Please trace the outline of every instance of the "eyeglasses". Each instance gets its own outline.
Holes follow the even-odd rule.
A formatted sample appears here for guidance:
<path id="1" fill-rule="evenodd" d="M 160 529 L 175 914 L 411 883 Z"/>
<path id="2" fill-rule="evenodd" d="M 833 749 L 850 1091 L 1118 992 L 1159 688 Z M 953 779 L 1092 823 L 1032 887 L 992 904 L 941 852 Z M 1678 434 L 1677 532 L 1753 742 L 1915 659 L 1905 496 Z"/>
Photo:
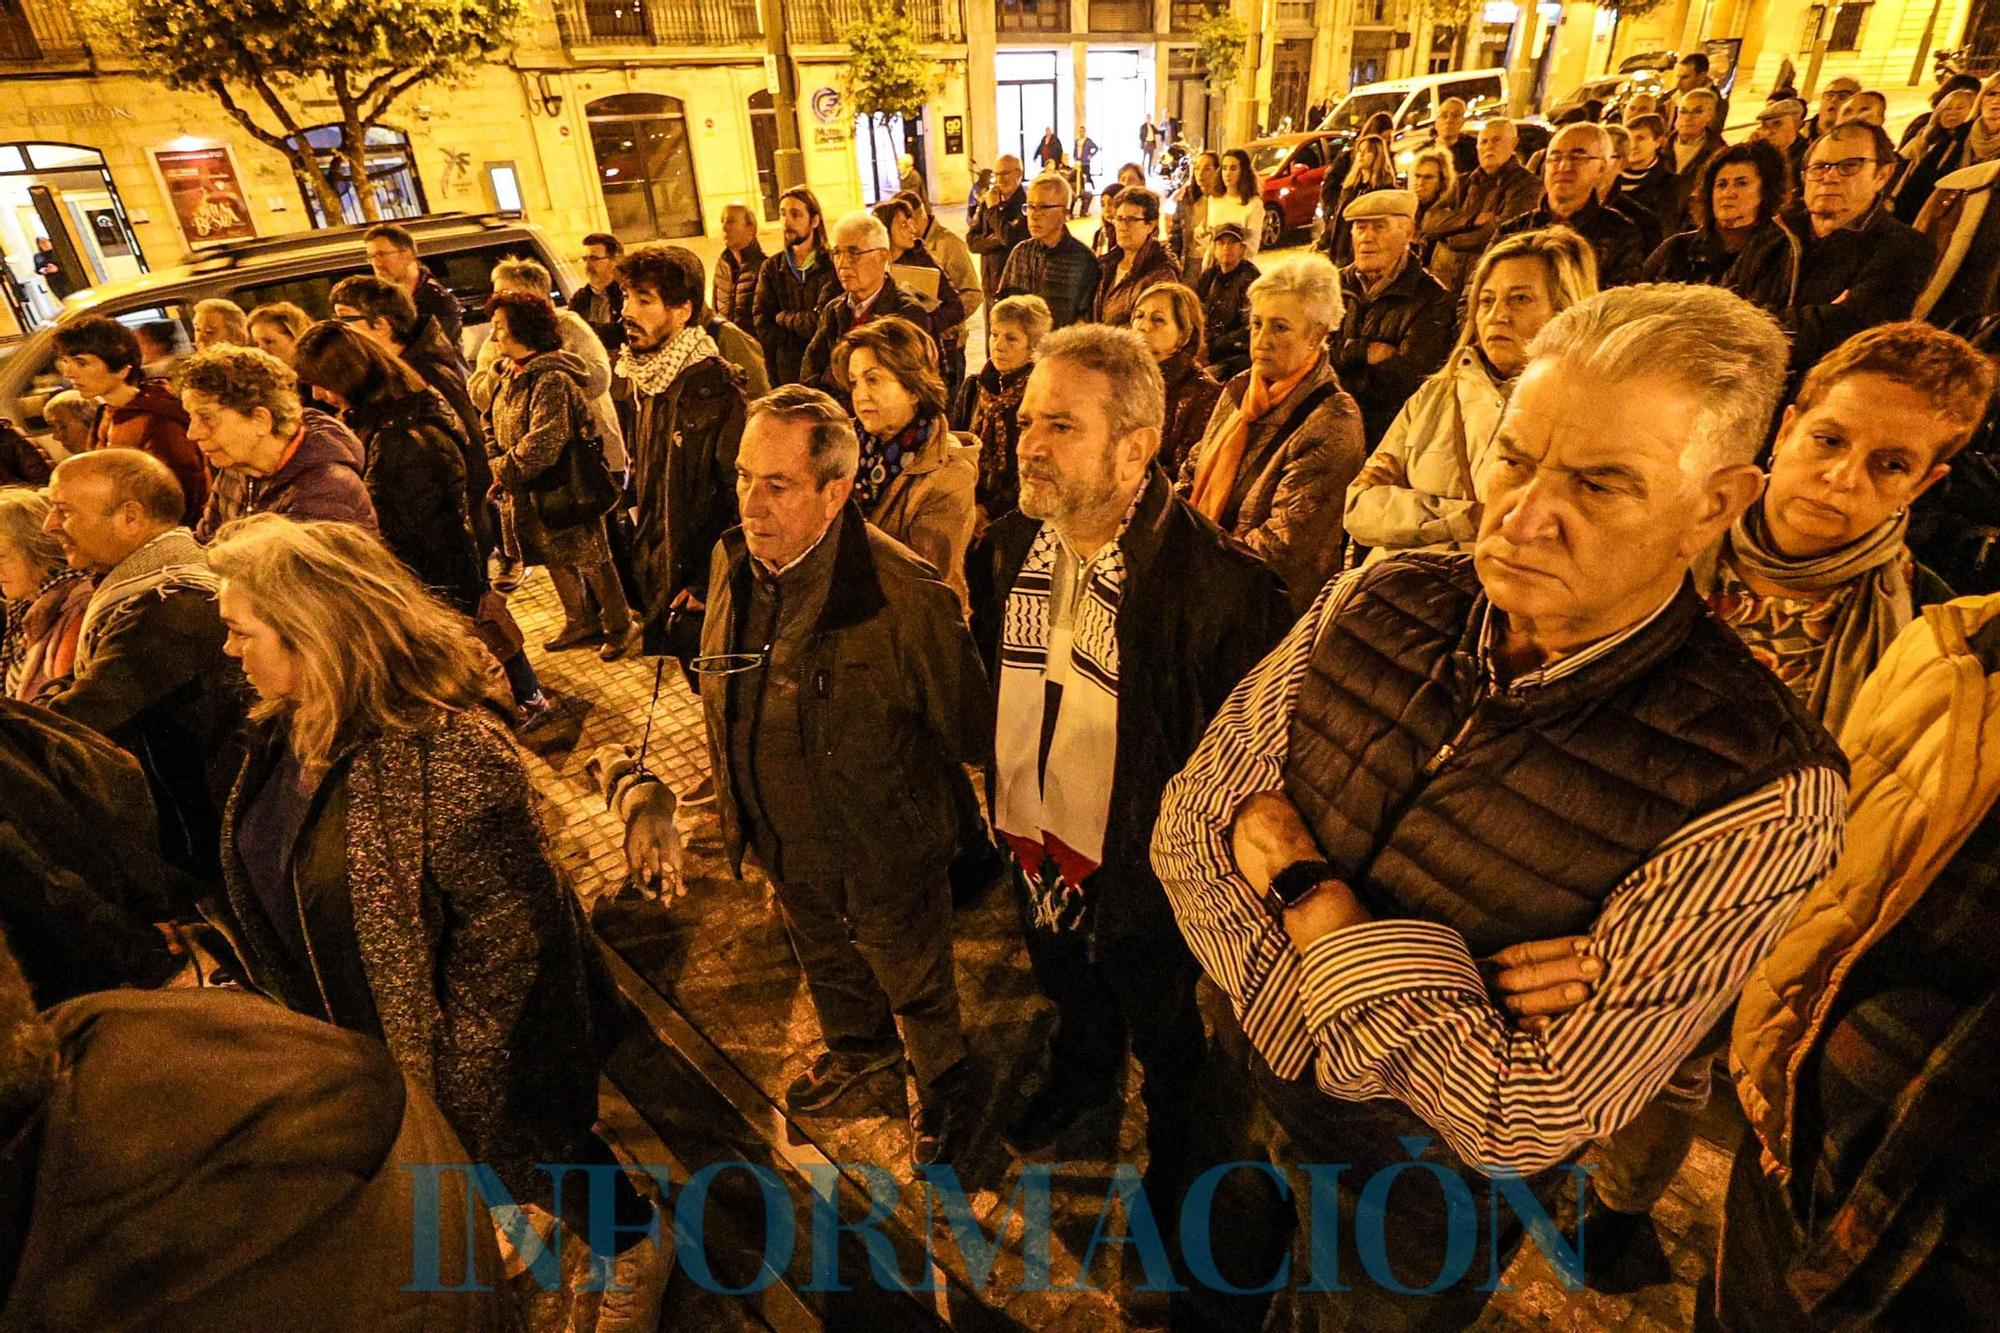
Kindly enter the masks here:
<path id="1" fill-rule="evenodd" d="M 837 247 L 830 250 L 830 257 L 834 263 L 856 263 L 864 256 L 885 251 L 886 247 L 857 248 L 853 247 Z"/>
<path id="2" fill-rule="evenodd" d="M 1851 178 L 1857 176 L 1868 166 L 1875 165 L 1876 161 L 1872 156 L 1859 156 L 1845 159 L 1808 163 L 1803 170 L 1803 175 L 1810 179 L 1823 179 L 1837 173 L 1841 178 Z"/>
<path id="3" fill-rule="evenodd" d="M 1603 156 L 1582 151 L 1570 151 L 1566 152 L 1552 152 L 1545 155 L 1545 162 L 1553 164 L 1580 165 L 1584 163 L 1604 160 Z"/>
<path id="4" fill-rule="evenodd" d="M 1053 203 L 1037 204 L 1029 203 L 1026 210 L 1032 212 L 1041 211 L 1066 211 L 1067 205 Z"/>
<path id="5" fill-rule="evenodd" d="M 1117 225 L 1149 225 L 1153 220 L 1140 216 L 1127 216 L 1115 216 L 1113 220 Z"/>
<path id="6" fill-rule="evenodd" d="M 723 677 L 755 671 L 768 665 L 771 654 L 769 648 L 760 651 L 708 654 L 687 659 L 687 669 L 696 675 Z"/>
<path id="7" fill-rule="evenodd" d="M 336 316 L 337 321 L 348 325 L 368 323 L 368 317 L 360 314 Z"/>

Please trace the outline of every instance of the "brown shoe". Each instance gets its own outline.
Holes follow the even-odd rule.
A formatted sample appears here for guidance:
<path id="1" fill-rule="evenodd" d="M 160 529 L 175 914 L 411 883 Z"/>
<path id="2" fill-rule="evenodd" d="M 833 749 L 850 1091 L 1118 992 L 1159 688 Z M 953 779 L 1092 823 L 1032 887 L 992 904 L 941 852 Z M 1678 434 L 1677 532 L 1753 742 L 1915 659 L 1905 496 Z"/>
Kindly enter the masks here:
<path id="1" fill-rule="evenodd" d="M 595 625 L 567 625 L 559 634 L 543 643 L 542 647 L 545 652 L 554 653 L 601 641 L 604 637 L 603 631 Z"/>
<path id="2" fill-rule="evenodd" d="M 635 620 L 623 631 L 607 637 L 598 654 L 603 661 L 614 662 L 640 649 L 644 628 Z"/>

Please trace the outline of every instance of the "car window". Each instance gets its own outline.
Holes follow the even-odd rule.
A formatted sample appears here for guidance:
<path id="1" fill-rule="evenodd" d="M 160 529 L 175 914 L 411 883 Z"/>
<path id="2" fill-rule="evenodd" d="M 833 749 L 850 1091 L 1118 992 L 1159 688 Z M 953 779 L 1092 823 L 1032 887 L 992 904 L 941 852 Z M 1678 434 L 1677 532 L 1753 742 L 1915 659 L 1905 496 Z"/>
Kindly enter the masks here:
<path id="1" fill-rule="evenodd" d="M 1331 113 L 1322 128 L 1357 132 L 1369 117 L 1378 112 L 1394 113 L 1404 99 L 1405 94 L 1393 91 L 1351 94 Z"/>
<path id="2" fill-rule="evenodd" d="M 1501 78 L 1495 74 L 1480 77 L 1458 80 L 1443 86 L 1442 96 L 1455 96 L 1465 100 L 1469 116 L 1497 113 L 1503 109 L 1504 97 Z"/>
<path id="3" fill-rule="evenodd" d="M 1399 128 L 1423 123 L 1432 117 L 1431 100 L 1431 90 L 1427 87 L 1418 89 L 1406 109 L 1402 112 L 1398 122 Z"/>
<path id="4" fill-rule="evenodd" d="M 347 277 L 370 273 L 365 262 L 347 267 L 329 270 L 323 273 L 257 282 L 237 287 L 231 293 L 231 298 L 248 313 L 263 305 L 281 302 L 295 303 L 318 321 L 332 317 L 330 294 L 332 287 Z"/>
<path id="5" fill-rule="evenodd" d="M 1307 170 L 1319 168 L 1325 165 L 1322 142 L 1318 140 L 1311 140 L 1301 145 L 1291 160 L 1291 170 Z"/>
<path id="6" fill-rule="evenodd" d="M 1268 178 L 1284 165 L 1293 150 L 1290 144 L 1268 144 L 1252 150 L 1251 156 L 1253 169 L 1260 179 Z"/>
<path id="7" fill-rule="evenodd" d="M 546 265 L 547 260 L 536 252 L 533 244 L 523 238 L 510 241 L 426 256 L 424 261 L 434 277 L 455 295 L 465 312 L 465 321 L 468 325 L 485 323 L 484 305 L 492 294 L 491 271 L 496 264 L 507 258 L 534 258 Z M 559 306 L 562 302 L 559 293 L 552 291 L 551 296 Z"/>

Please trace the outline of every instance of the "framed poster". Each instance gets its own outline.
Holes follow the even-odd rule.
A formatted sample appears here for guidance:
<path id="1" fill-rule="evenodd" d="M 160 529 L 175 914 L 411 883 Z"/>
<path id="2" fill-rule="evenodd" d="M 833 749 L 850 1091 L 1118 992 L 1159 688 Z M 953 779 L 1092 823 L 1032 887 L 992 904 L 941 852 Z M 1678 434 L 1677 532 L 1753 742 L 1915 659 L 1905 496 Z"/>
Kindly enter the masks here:
<path id="1" fill-rule="evenodd" d="M 256 237 L 256 231 L 229 149 L 220 146 L 179 150 L 156 150 L 153 156 L 179 227 L 191 247 Z"/>

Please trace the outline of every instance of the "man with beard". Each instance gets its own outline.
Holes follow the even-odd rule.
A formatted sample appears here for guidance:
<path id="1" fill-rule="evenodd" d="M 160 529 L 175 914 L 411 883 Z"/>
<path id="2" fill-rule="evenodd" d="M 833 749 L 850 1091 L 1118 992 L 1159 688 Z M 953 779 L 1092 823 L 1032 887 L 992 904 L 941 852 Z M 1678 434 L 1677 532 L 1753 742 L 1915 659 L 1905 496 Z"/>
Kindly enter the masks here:
<path id="1" fill-rule="evenodd" d="M 839 291 L 828 249 L 821 208 L 812 190 L 799 187 L 786 191 L 779 200 L 784 243 L 779 253 L 765 260 L 756 282 L 753 317 L 756 335 L 763 348 L 772 385 L 798 383 L 805 353 L 817 329 L 820 308 Z"/>
<path id="2" fill-rule="evenodd" d="M 735 465 L 746 413 L 740 373 L 722 358 L 716 341 L 696 320 L 704 304 L 702 265 L 694 255 L 677 246 L 649 245 L 627 253 L 619 261 L 618 276 L 625 293 L 622 320 L 625 342 L 616 369 L 633 387 L 636 429 L 630 443 L 637 503 L 634 560 L 645 624 L 647 653 L 668 652 L 667 619 L 672 610 L 699 614 L 704 608 L 710 556 L 722 534 L 736 524 Z M 793 249 L 789 247 L 769 263 L 782 264 Z"/>

